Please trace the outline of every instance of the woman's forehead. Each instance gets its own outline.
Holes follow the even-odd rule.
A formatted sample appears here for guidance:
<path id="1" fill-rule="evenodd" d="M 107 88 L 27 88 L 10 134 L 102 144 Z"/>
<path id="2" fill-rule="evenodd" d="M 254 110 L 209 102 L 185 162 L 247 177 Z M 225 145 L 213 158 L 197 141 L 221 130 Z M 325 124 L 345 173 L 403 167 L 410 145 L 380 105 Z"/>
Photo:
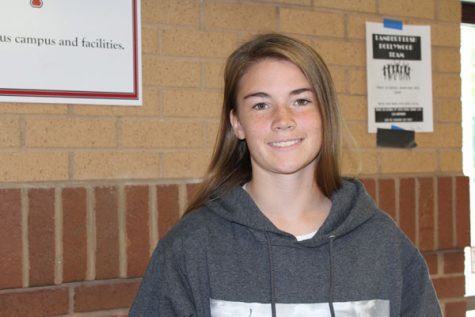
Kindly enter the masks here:
<path id="1" fill-rule="evenodd" d="M 305 88 L 312 88 L 311 84 L 301 70 L 294 64 L 286 60 L 269 59 L 265 59 L 250 66 L 240 79 L 237 87 L 238 95 L 245 93 L 254 93 L 259 91 L 286 89 L 293 91 L 293 90 Z"/>

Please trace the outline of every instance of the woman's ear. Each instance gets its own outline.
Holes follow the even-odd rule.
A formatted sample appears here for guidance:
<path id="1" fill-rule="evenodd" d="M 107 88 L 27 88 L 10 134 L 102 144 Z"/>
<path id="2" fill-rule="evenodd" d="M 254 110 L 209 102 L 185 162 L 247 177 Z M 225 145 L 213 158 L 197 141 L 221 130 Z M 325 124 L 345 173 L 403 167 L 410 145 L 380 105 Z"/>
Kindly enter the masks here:
<path id="1" fill-rule="evenodd" d="M 236 110 L 232 109 L 229 115 L 230 117 L 230 121 L 235 135 L 238 139 L 243 140 L 245 139 L 245 134 L 240 123 L 238 116 L 235 111 Z"/>

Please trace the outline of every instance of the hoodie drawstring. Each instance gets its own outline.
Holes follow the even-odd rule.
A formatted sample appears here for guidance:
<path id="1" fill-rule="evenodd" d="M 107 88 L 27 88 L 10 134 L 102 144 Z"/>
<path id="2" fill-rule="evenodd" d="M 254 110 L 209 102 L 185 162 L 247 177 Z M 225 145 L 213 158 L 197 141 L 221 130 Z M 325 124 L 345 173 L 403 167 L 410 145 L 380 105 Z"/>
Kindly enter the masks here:
<path id="1" fill-rule="evenodd" d="M 277 317 L 276 312 L 276 307 L 275 290 L 274 275 L 272 257 L 272 253 L 270 239 L 267 232 L 266 232 L 265 236 L 266 236 L 268 256 L 269 265 L 270 269 L 270 276 L 271 296 L 271 303 L 272 317 Z"/>
<path id="2" fill-rule="evenodd" d="M 329 298 L 329 305 L 331 316 L 334 317 L 336 316 L 334 310 L 333 302 L 334 286 L 334 278 L 333 257 L 333 242 L 335 238 L 335 235 L 330 235 L 329 238 L 329 255 L 330 275 L 330 280 L 329 293 L 330 291 Z"/>
<path id="3" fill-rule="evenodd" d="M 267 250 L 269 266 L 270 277 L 271 299 L 271 305 L 272 317 L 277 317 L 276 312 L 275 286 L 273 265 L 272 256 L 272 248 L 269 236 L 267 231 L 265 235 L 267 244 Z M 333 243 L 336 235 L 331 235 L 327 238 L 329 238 L 329 258 L 330 274 L 329 297 L 329 306 L 331 317 L 336 317 L 334 309 L 333 301 L 334 287 L 334 277 L 333 254 Z"/>

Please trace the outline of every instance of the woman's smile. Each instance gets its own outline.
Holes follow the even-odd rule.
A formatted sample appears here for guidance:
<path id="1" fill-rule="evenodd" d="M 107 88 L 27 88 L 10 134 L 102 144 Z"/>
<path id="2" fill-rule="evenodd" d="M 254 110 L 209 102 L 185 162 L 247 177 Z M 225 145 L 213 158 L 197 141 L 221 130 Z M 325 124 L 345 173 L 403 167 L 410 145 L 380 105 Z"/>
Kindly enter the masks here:
<path id="1" fill-rule="evenodd" d="M 292 139 L 280 141 L 269 142 L 268 144 L 273 147 L 282 148 L 289 148 L 295 145 L 299 144 L 304 140 L 301 138 L 295 138 L 297 139 Z"/>

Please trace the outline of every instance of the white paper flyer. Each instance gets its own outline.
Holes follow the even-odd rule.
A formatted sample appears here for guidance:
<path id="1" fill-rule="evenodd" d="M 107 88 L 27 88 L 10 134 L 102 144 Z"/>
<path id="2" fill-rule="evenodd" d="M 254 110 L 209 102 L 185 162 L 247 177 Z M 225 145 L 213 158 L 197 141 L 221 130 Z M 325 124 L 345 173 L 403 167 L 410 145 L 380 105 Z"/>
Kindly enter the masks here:
<path id="1" fill-rule="evenodd" d="M 430 34 L 430 26 L 423 26 L 403 25 L 400 29 L 386 26 L 382 23 L 366 22 L 367 58 L 368 117 L 368 132 L 373 133 L 379 128 L 397 128 L 419 132 L 433 132 L 432 80 Z"/>
<path id="2" fill-rule="evenodd" d="M 1 0 L 0 5 L 0 50 L 2 58 L 0 60 L 0 102 L 105 104 L 120 105 L 140 105 L 142 101 L 141 83 L 140 0 L 83 0 L 79 1 L 67 0 L 56 1 L 48 0 Z"/>

